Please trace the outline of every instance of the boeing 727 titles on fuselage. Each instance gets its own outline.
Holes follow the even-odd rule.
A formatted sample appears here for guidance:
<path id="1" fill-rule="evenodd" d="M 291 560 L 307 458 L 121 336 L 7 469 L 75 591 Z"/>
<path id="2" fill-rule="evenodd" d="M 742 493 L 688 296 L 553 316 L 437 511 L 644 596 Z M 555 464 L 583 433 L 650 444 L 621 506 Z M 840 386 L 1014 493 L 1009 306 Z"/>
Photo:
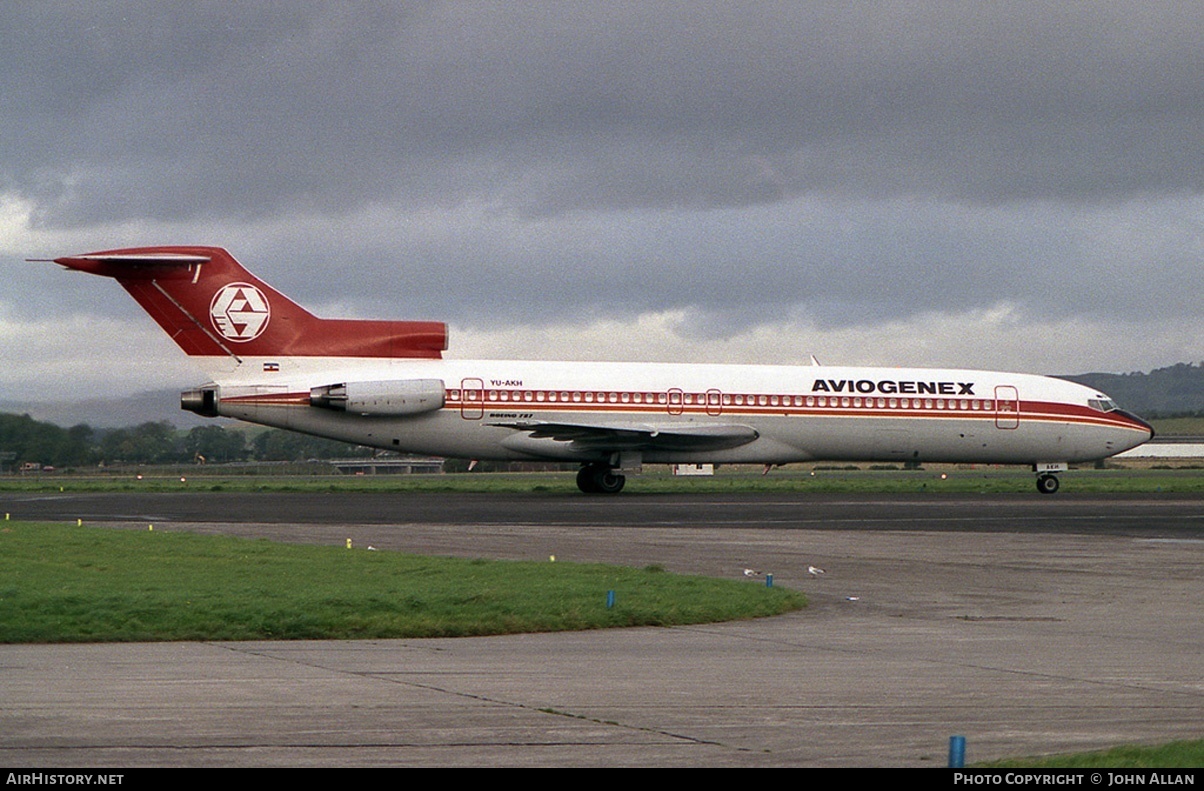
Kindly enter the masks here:
<path id="1" fill-rule="evenodd" d="M 1052 493 L 1068 464 L 1103 459 L 1148 441 L 1152 427 L 1091 388 L 1050 377 L 994 371 L 791 366 L 560 362 L 444 359 L 446 325 L 436 322 L 319 319 L 247 271 L 224 249 L 205 246 L 165 246 L 111 250 L 54 259 L 64 267 L 115 278 L 210 378 L 210 382 L 182 393 L 182 407 L 205 416 L 223 416 L 388 450 L 476 459 L 579 462 L 578 485 L 586 493 L 618 493 L 627 475 L 645 463 L 754 463 L 773 465 L 809 461 L 956 462 L 1032 465 L 1040 492 Z"/>

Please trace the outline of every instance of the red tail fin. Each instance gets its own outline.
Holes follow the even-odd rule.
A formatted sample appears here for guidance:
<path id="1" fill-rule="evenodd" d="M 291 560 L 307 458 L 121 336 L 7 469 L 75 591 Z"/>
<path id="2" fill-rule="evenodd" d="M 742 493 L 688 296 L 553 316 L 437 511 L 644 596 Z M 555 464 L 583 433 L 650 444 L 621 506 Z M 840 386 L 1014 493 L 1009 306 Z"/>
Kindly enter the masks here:
<path id="1" fill-rule="evenodd" d="M 168 246 L 113 250 L 55 259 L 62 266 L 115 278 L 189 356 L 254 356 L 277 357 L 298 356 L 439 358 L 446 347 L 446 325 L 436 322 L 319 319 L 250 273 L 223 248 L 198 246 Z"/>

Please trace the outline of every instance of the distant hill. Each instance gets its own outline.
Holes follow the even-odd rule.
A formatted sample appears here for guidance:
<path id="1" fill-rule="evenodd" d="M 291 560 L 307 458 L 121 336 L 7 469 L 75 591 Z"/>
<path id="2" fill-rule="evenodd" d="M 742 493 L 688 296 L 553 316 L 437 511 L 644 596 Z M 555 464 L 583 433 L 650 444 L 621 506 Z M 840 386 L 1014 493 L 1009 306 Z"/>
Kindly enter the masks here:
<path id="1" fill-rule="evenodd" d="M 214 425 L 213 421 L 180 409 L 179 389 L 138 393 L 124 398 L 100 398 L 77 401 L 14 402 L 0 402 L 0 412 L 14 414 L 27 414 L 36 420 L 43 421 L 66 427 L 85 423 L 95 428 L 117 428 L 137 425 L 149 421 L 167 421 L 178 428 L 187 429 L 204 425 Z"/>
<path id="2" fill-rule="evenodd" d="M 1148 373 L 1136 372 L 1125 374 L 1091 373 L 1058 377 L 1096 388 L 1108 395 L 1122 407 L 1145 417 L 1169 416 L 1200 413 L 1204 415 L 1204 367 L 1194 364 L 1180 363 L 1169 367 L 1153 370 Z"/>

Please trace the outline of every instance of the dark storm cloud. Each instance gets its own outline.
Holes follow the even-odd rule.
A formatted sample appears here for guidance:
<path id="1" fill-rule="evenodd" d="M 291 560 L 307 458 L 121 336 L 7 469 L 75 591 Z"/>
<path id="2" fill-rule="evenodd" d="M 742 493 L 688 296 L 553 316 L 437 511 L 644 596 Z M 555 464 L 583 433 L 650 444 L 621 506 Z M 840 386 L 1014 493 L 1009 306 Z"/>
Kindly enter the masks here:
<path id="1" fill-rule="evenodd" d="M 471 327 L 597 319 L 630 319 L 642 313 L 676 309 L 696 310 L 699 319 L 687 328 L 704 335 L 731 333 L 768 321 L 805 320 L 823 328 L 879 323 L 924 312 L 960 312 L 1009 301 L 1039 318 L 1075 315 L 1092 318 L 1165 316 L 1169 321 L 1194 316 L 1198 309 L 1198 263 L 1204 251 L 1199 203 L 1185 199 L 1086 208 L 1053 202 L 977 207 L 903 198 L 872 203 L 802 199 L 777 205 L 697 211 L 650 210 L 564 215 L 519 221 L 482 212 L 453 212 L 434 227 L 380 220 L 396 237 L 371 239 L 370 227 L 238 249 L 244 260 L 270 273 L 275 285 L 315 306 L 354 302 L 362 315 L 446 318 Z"/>
<path id="2" fill-rule="evenodd" d="M 7 54 L 1 128 L 19 156 L 4 157 L 0 171 L 8 186 L 39 200 L 40 220 L 57 226 L 126 217 L 256 216 L 303 207 L 329 211 L 380 201 L 417 205 L 475 200 L 523 215 L 603 208 L 743 206 L 811 192 L 856 196 L 927 194 L 958 200 L 1001 201 L 1044 197 L 1093 200 L 1148 190 L 1198 191 L 1203 180 L 1196 150 L 1204 103 L 1203 9 L 1194 4 L 768 3 L 644 3 L 597 4 L 337 3 L 162 4 L 158 3 L 8 4 L 1 19 Z"/>

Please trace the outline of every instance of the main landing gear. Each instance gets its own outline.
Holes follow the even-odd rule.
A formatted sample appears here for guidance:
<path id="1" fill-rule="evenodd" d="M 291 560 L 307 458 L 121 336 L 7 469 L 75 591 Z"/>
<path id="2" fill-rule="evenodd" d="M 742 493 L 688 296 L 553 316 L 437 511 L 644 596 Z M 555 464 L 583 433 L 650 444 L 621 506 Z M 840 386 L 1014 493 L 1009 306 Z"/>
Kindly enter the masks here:
<path id="1" fill-rule="evenodd" d="M 582 492 L 589 494 L 617 494 L 623 489 L 625 482 L 625 476 L 617 472 L 615 468 L 605 464 L 594 463 L 584 465 L 577 474 L 577 485 Z"/>
<path id="2" fill-rule="evenodd" d="M 1038 475 L 1036 481 L 1036 486 L 1039 492 L 1043 494 L 1052 494 L 1057 492 L 1060 484 L 1058 478 L 1052 474 L 1045 473 Z"/>

